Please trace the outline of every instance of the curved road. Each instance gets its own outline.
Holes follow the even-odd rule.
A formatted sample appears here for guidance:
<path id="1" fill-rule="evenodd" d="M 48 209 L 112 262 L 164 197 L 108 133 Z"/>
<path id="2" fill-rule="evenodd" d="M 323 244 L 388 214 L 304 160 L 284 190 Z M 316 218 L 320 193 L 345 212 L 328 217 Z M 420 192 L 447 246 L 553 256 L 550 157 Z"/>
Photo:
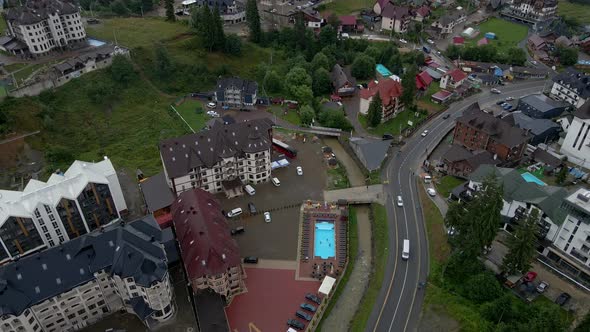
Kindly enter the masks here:
<path id="1" fill-rule="evenodd" d="M 433 119 L 420 129 L 429 129 L 429 134 L 424 138 L 420 136 L 421 130 L 406 140 L 406 144 L 392 158 L 382 172 L 387 199 L 386 206 L 389 224 L 389 255 L 385 271 L 384 282 L 368 322 L 366 330 L 371 332 L 382 331 L 391 332 L 412 331 L 416 330 L 424 297 L 424 291 L 417 288 L 418 283 L 427 279 L 429 264 L 428 246 L 416 182 L 420 167 L 428 151 L 432 151 L 442 139 L 454 126 L 454 121 L 468 105 L 478 101 L 482 106 L 510 96 L 517 98 L 543 89 L 545 81 L 526 81 L 500 87 L 502 94 L 491 94 L 488 90 L 452 105 L 445 113 L 452 115 L 447 119 L 442 119 L 442 114 Z M 406 262 L 400 258 L 404 239 L 410 239 L 410 258 Z M 403 207 L 397 207 L 395 200 L 399 194 L 403 199 Z"/>

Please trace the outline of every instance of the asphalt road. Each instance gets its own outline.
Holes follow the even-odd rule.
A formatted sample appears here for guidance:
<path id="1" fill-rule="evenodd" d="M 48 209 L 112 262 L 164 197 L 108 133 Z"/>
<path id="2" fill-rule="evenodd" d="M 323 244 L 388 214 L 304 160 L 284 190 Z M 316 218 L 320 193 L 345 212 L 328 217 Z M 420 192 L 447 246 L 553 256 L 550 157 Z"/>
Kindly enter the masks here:
<path id="1" fill-rule="evenodd" d="M 389 255 L 382 287 L 368 322 L 366 331 L 390 331 L 415 331 L 424 299 L 424 291 L 418 288 L 419 282 L 427 280 L 429 264 L 428 246 L 423 218 L 419 200 L 419 194 L 416 182 L 420 171 L 420 166 L 429 151 L 435 148 L 442 139 L 454 126 L 454 119 L 459 116 L 466 107 L 477 101 L 483 106 L 510 96 L 517 98 L 543 89 L 546 81 L 525 81 L 500 87 L 502 94 L 491 94 L 488 90 L 453 104 L 445 113 L 452 115 L 447 119 L 442 119 L 443 114 L 433 119 L 412 137 L 407 139 L 400 152 L 396 153 L 383 170 L 384 189 L 388 196 L 386 206 L 389 222 Z M 404 239 L 410 239 L 410 257 L 407 261 L 400 259 Z M 398 195 L 402 196 L 404 207 L 398 207 L 395 200 Z M 426 129 L 430 132 L 426 137 L 421 137 L 420 133 Z"/>

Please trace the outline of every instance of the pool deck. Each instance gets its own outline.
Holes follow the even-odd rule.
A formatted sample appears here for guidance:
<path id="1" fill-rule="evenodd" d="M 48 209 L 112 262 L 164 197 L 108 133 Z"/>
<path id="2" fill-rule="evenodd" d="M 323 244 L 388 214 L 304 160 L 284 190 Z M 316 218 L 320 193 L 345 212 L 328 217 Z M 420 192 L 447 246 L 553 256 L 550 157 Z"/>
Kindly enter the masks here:
<path id="1" fill-rule="evenodd" d="M 333 205 L 327 207 L 321 204 L 310 204 L 303 207 L 298 248 L 299 262 L 296 275 L 296 279 L 301 280 L 322 280 L 325 275 L 336 277 L 342 274 L 346 265 L 347 255 L 347 230 L 348 218 L 346 208 L 342 209 Z M 323 222 L 327 221 L 334 223 L 335 240 L 336 252 L 335 257 L 324 259 L 314 256 L 315 225 L 316 221 Z"/>

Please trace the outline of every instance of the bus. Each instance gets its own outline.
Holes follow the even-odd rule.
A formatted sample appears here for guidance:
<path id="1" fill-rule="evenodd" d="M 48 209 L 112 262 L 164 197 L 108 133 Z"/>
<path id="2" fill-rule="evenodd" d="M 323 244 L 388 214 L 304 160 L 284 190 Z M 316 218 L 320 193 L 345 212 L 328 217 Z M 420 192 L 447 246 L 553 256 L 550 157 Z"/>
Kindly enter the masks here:
<path id="1" fill-rule="evenodd" d="M 297 154 L 297 150 L 291 147 L 285 143 L 277 139 L 273 138 L 272 140 L 273 146 L 274 149 L 282 153 L 283 153 L 290 158 L 296 158 Z"/>

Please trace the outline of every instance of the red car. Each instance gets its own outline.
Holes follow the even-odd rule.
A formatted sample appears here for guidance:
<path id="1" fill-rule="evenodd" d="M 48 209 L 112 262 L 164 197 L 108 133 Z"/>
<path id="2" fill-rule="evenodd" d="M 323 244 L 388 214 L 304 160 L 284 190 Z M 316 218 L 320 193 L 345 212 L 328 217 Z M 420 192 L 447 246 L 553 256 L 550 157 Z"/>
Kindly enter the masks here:
<path id="1" fill-rule="evenodd" d="M 526 273 L 523 279 L 524 282 L 533 282 L 537 276 L 537 273 L 532 271 L 530 271 Z"/>

